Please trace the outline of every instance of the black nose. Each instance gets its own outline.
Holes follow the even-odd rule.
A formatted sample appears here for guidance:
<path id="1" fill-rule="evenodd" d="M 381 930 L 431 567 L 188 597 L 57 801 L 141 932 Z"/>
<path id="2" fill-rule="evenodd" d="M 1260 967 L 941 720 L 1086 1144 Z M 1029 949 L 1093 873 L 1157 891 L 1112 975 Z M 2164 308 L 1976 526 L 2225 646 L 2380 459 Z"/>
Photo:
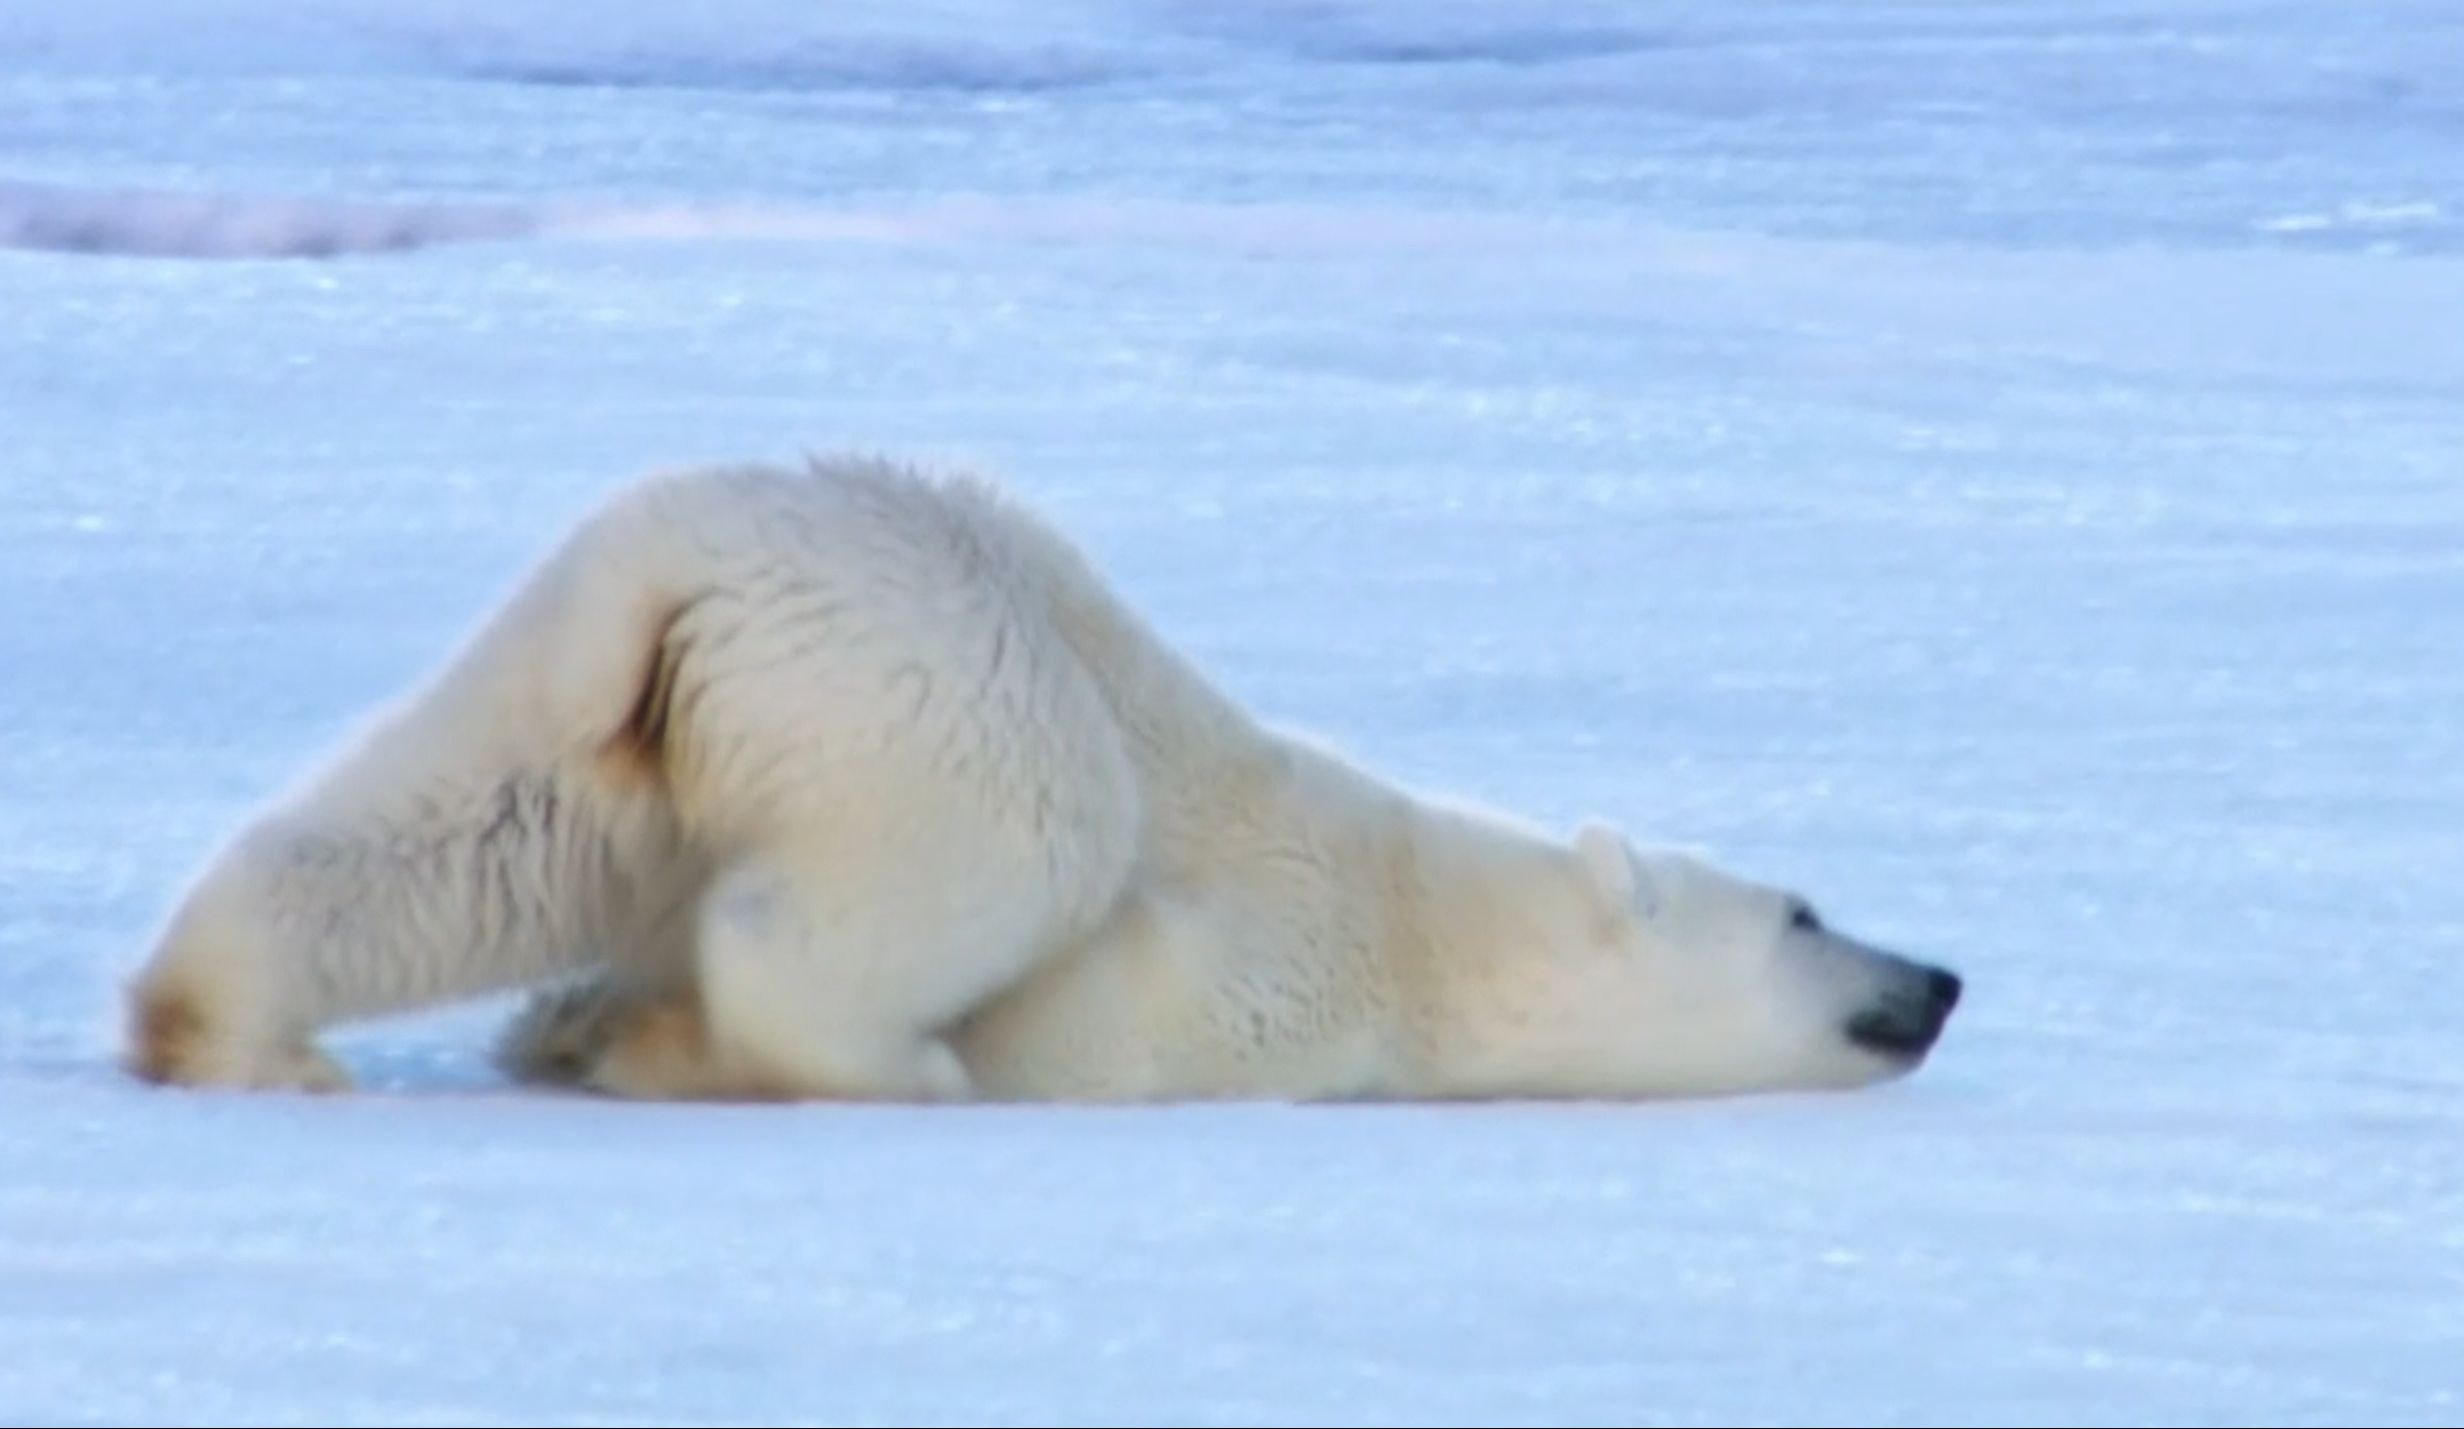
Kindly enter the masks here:
<path id="1" fill-rule="evenodd" d="M 1954 973 L 1938 968 L 1925 968 L 1920 976 L 1886 990 L 1874 1003 L 1851 1017 L 1845 1028 L 1848 1039 L 1857 1046 L 1883 1055 L 1904 1059 L 1924 1056 L 1935 1045 L 1963 991 L 1963 981 Z"/>

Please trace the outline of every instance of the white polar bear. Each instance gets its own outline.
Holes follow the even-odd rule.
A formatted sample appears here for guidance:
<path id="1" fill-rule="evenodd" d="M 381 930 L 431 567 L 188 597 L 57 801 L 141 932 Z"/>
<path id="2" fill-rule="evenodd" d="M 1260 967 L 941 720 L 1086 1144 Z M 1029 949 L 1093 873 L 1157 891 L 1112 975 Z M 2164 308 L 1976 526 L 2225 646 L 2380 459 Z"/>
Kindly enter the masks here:
<path id="1" fill-rule="evenodd" d="M 1958 977 L 1827 931 L 1803 901 L 1586 822 L 1568 839 L 1402 789 L 1249 716 L 1150 632 L 1063 538 L 980 480 L 848 459 L 663 473 L 634 482 L 580 524 L 426 684 L 384 712 L 334 760 L 239 831 L 186 893 L 129 993 L 127 1067 L 159 1083 L 327 1090 L 348 1084 L 314 1037 L 332 1024 L 520 987 L 538 988 L 499 1052 L 516 1076 L 647 1098 L 1015 1099 L 1643 1097 L 1864 1085 L 1917 1067 L 1959 998 Z"/>

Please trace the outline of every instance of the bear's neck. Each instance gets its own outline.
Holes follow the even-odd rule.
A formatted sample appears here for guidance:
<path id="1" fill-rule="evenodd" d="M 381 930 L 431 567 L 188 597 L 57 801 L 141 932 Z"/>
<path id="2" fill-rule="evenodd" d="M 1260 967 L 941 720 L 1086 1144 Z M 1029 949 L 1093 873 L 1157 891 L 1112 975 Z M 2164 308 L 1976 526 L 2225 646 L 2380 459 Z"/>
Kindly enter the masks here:
<path id="1" fill-rule="evenodd" d="M 1568 885 L 1570 853 L 1538 832 L 1483 810 L 1424 806 L 1406 824 L 1404 860 L 1410 871 L 1388 954 L 1398 973 L 1399 1042 L 1413 1095 L 1454 1098 L 1513 1092 L 1508 1067 L 1521 1054 L 1508 1044 L 1535 1008 L 1534 962 L 1564 948 L 1569 931 L 1553 924 L 1564 913 L 1558 893 Z"/>

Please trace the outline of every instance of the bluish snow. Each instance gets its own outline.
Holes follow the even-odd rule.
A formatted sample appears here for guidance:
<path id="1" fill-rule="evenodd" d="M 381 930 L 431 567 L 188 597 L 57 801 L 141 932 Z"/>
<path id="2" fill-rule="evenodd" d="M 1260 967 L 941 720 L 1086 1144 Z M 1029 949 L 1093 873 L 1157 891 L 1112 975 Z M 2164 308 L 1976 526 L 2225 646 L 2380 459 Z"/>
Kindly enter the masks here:
<path id="1" fill-rule="evenodd" d="M 2464 12 L 2444 3 L 1517 5 L 1505 0 L 586 4 L 578 0 L 17 0 L 0 13 L 0 1411 L 8 1423 L 2455 1424 L 2464 1420 Z M 844 445 L 990 466 L 1069 526 L 1159 625 L 1246 700 L 1395 774 L 1562 824 L 1595 812 L 1806 890 L 1858 933 L 1958 965 L 1971 991 L 1935 1064 L 1880 1092 L 1685 1105 L 919 1109 L 633 1107 L 507 1089 L 482 1060 L 497 1004 L 355 1030 L 334 1042 L 369 1090 L 337 1100 L 158 1093 L 114 1070 L 114 991 L 184 878 L 251 804 L 441 652 L 606 485 L 654 465 Z"/>

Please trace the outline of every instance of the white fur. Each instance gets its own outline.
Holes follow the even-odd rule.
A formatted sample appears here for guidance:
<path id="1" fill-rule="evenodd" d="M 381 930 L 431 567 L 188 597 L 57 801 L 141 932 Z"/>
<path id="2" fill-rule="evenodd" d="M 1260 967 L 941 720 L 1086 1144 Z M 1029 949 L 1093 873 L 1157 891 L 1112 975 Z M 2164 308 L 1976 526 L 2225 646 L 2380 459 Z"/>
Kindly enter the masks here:
<path id="1" fill-rule="evenodd" d="M 665 474 L 630 485 L 570 535 L 439 672 L 237 835 L 189 891 L 132 994 L 131 1067 L 159 1081 L 332 1088 L 344 1079 L 313 1038 L 333 1023 L 555 980 L 510 1032 L 504 1055 L 521 1074 L 629 1095 L 946 1099 L 1680 1094 L 1869 1082 L 1913 1065 L 1852 1048 L 1840 1029 L 1915 966 L 1833 936 L 1791 933 L 1792 899 L 1590 824 L 1568 839 L 1403 789 L 1250 717 L 1156 637 L 1059 535 L 982 483 L 848 459 L 801 470 L 737 467 Z"/>

